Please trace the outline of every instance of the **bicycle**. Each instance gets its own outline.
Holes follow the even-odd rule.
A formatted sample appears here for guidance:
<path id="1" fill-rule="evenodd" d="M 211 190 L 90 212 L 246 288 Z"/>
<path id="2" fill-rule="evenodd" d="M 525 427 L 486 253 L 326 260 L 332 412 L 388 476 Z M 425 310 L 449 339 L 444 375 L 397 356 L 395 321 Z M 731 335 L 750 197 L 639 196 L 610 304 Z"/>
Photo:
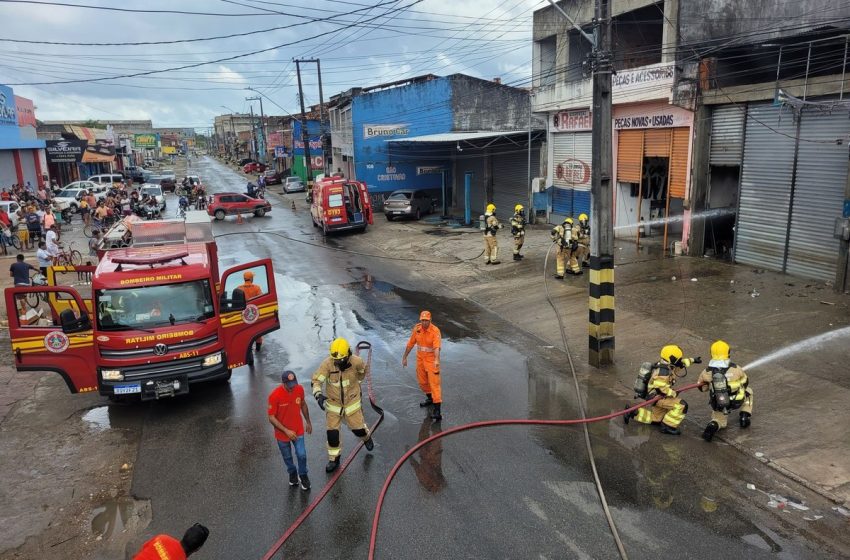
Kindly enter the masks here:
<path id="1" fill-rule="evenodd" d="M 70 243 L 68 249 L 62 248 L 59 254 L 57 255 L 56 260 L 58 266 L 80 266 L 83 262 L 82 254 L 78 251 L 73 249 L 73 243 Z"/>
<path id="2" fill-rule="evenodd" d="M 37 309 L 43 296 L 47 302 L 46 295 L 44 296 L 39 292 L 28 292 L 25 297 L 25 301 L 30 308 Z M 32 272 L 30 278 L 30 282 L 32 286 L 47 286 L 47 278 L 39 272 Z"/>
<path id="3" fill-rule="evenodd" d="M 93 218 L 91 223 L 83 227 L 83 232 L 86 238 L 92 238 L 94 231 L 105 231 L 119 220 L 119 216 L 115 215 L 114 216 L 105 218 L 101 221 Z"/>
<path id="4" fill-rule="evenodd" d="M 17 233 L 7 228 L 3 228 L 0 232 L 0 242 L 5 246 L 11 246 L 19 251 L 23 248 L 19 237 Z"/>

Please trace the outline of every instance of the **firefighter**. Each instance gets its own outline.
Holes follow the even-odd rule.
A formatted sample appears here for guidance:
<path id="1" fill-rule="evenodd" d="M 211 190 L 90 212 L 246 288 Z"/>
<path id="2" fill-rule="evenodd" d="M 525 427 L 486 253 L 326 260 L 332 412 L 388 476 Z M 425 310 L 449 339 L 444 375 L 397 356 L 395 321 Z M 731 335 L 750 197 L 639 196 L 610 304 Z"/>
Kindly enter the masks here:
<path id="1" fill-rule="evenodd" d="M 583 274 L 573 254 L 573 247 L 576 242 L 573 233 L 574 228 L 573 226 L 574 222 L 571 217 L 567 217 L 562 224 L 554 227 L 550 233 L 553 242 L 557 244 L 556 263 L 556 273 L 555 278 L 559 279 L 563 279 L 565 273 L 577 275 Z M 567 269 L 567 263 L 569 263 L 569 269 Z"/>
<path id="2" fill-rule="evenodd" d="M 731 411 L 740 409 L 739 418 L 739 424 L 742 429 L 750 426 L 753 403 L 753 391 L 748 385 L 748 378 L 744 370 L 730 360 L 730 347 L 724 340 L 717 340 L 710 346 L 711 360 L 707 367 L 700 375 L 698 379 L 700 392 L 709 391 L 710 395 L 709 403 L 712 409 L 711 420 L 706 427 L 702 435 L 703 439 L 710 442 L 717 431 L 727 427 L 727 417 Z"/>
<path id="3" fill-rule="evenodd" d="M 526 221 L 524 213 L 524 207 L 520 204 L 515 205 L 515 213 L 510 220 L 511 232 L 514 240 L 513 259 L 516 260 L 520 260 L 525 257 L 521 253 L 521 249 L 524 243 L 525 235 L 525 229 Z"/>
<path id="4" fill-rule="evenodd" d="M 431 321 L 431 313 L 423 310 L 420 315 L 420 322 L 415 325 L 406 347 L 402 360 L 403 367 L 407 367 L 407 358 L 413 347 L 417 347 L 416 361 L 417 367 L 417 380 L 420 388 L 426 396 L 425 401 L 420 403 L 420 407 L 431 407 L 431 418 L 437 421 L 441 420 L 441 391 L 440 366 L 441 332 Z"/>
<path id="5" fill-rule="evenodd" d="M 209 531 L 205 526 L 196 523 L 186 531 L 181 541 L 165 534 L 160 534 L 145 542 L 139 552 L 134 556 L 134 560 L 184 560 L 202 547 L 209 536 Z"/>
<path id="6" fill-rule="evenodd" d="M 490 265 L 495 265 L 500 264 L 498 257 L 498 243 L 496 235 L 499 229 L 503 227 L 495 215 L 496 206 L 491 203 L 486 206 L 484 235 L 485 247 L 485 264 Z"/>
<path id="7" fill-rule="evenodd" d="M 660 424 L 662 433 L 673 435 L 680 435 L 679 426 L 684 419 L 688 409 L 688 403 L 683 399 L 679 398 L 677 392 L 673 388 L 678 377 L 683 376 L 678 373 L 694 363 L 702 363 L 701 358 L 683 358 L 683 351 L 679 346 L 673 345 L 664 346 L 660 353 L 661 360 L 653 364 L 645 364 L 646 368 L 642 367 L 638 379 L 645 383 L 642 389 L 638 389 L 638 383 L 635 387 L 636 396 L 649 399 L 660 395 L 664 397 L 656 402 L 651 409 L 643 408 L 628 413 L 623 416 L 626 425 L 633 418 L 642 423 L 649 424 Z"/>
<path id="8" fill-rule="evenodd" d="M 337 469 L 340 463 L 341 445 L 339 429 L 343 419 L 355 435 L 363 440 L 367 450 L 371 451 L 374 445 L 364 418 L 361 401 L 361 389 L 360 384 L 366 377 L 366 366 L 362 358 L 353 355 L 348 342 L 342 338 L 337 338 L 331 343 L 329 351 L 330 356 L 324 359 L 312 376 L 312 391 L 321 409 L 326 411 L 327 444 L 329 460 L 325 471 L 329 473 Z"/>
<path id="9" fill-rule="evenodd" d="M 248 270 L 243 273 L 243 279 L 244 283 L 238 287 L 244 294 L 247 302 L 254 298 L 258 297 L 263 294 L 262 288 L 254 283 L 254 273 L 250 270 Z M 255 348 L 258 353 L 261 349 L 263 341 L 263 337 L 261 336 L 255 340 Z"/>
<path id="10" fill-rule="evenodd" d="M 578 243 L 576 258 L 581 267 L 589 267 L 590 243 L 590 233 L 589 218 L 587 214 L 581 213 L 578 218 L 578 230 L 576 235 Z"/>

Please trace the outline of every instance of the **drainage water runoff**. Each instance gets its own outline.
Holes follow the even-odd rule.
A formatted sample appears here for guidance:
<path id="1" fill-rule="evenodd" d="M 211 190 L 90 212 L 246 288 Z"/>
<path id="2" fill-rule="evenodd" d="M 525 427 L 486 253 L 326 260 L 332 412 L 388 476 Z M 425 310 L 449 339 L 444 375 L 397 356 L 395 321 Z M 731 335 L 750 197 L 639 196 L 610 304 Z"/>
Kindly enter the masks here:
<path id="1" fill-rule="evenodd" d="M 816 350 L 828 343 L 846 337 L 850 336 L 850 327 L 845 327 L 808 338 L 775 351 L 744 366 L 743 369 L 747 370 L 757 368 L 778 359 L 785 358 L 804 351 Z"/>

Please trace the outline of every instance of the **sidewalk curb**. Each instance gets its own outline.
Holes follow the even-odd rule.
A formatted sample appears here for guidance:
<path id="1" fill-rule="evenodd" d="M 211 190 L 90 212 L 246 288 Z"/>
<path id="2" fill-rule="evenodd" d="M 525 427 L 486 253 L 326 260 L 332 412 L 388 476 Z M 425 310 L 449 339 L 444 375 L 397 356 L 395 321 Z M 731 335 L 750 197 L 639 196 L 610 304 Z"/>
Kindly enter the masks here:
<path id="1" fill-rule="evenodd" d="M 717 436 L 722 441 L 748 457 L 754 458 L 776 472 L 790 479 L 826 499 L 838 505 L 850 507 L 850 502 L 846 501 L 824 488 L 810 481 L 767 458 L 755 456 L 755 451 L 739 443 Z M 457 294 L 465 300 L 472 303 L 484 312 L 494 315 L 505 321 L 509 320 L 492 310 L 473 297 L 444 282 L 424 271 L 420 271 L 420 273 L 447 289 Z M 551 346 L 550 342 L 545 340 L 521 327 L 515 325 L 516 329 L 547 346 Z M 382 254 L 388 254 L 386 250 L 365 238 L 359 238 Z M 615 383 L 608 387 L 617 394 L 622 393 L 623 389 L 620 384 Z M 561 353 L 566 354 L 566 350 L 556 345 L 555 349 Z M 700 427 L 695 421 L 686 418 L 687 423 Z M 440 255 L 449 257 L 453 256 L 435 251 Z M 475 261 L 469 261 L 462 264 L 470 265 Z"/>

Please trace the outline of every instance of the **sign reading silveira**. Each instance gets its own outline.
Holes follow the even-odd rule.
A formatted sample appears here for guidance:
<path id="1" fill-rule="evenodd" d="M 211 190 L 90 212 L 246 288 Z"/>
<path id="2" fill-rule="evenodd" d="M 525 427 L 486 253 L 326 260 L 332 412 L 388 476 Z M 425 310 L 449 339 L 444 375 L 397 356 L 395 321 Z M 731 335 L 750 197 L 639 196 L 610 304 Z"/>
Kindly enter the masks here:
<path id="1" fill-rule="evenodd" d="M 409 129 L 406 124 L 373 125 L 366 124 L 364 127 L 364 139 L 369 139 L 377 137 L 406 136 L 409 134 Z"/>

